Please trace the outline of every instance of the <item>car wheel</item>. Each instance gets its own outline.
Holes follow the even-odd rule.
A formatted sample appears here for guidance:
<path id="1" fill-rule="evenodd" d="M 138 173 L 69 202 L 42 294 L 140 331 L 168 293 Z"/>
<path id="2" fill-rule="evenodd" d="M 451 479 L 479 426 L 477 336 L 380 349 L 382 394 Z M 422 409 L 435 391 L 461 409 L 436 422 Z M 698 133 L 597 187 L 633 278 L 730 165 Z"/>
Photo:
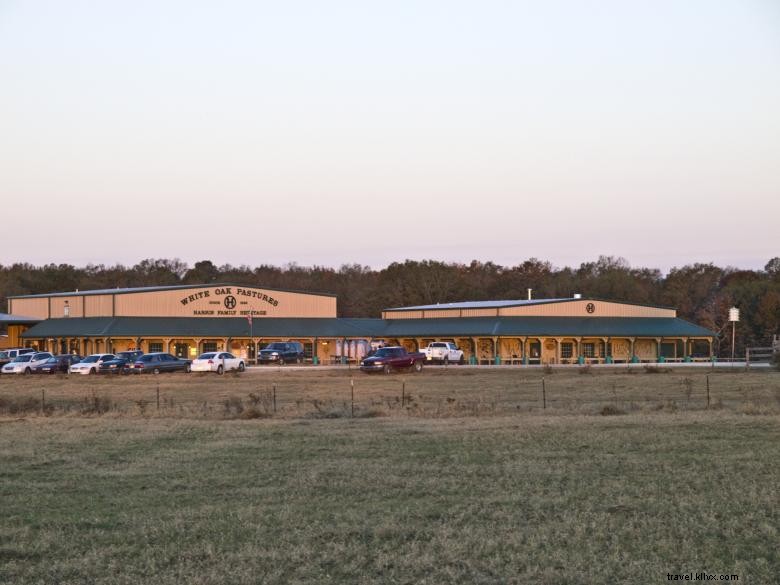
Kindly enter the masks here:
<path id="1" fill-rule="evenodd" d="M 280 366 L 285 364 L 285 362 L 284 358 L 280 357 L 278 361 L 278 362 Z"/>
<path id="2" fill-rule="evenodd" d="M 448 366 L 449 364 L 449 358 L 447 357 L 446 356 L 443 360 L 443 364 L 444 366 Z"/>
<path id="3" fill-rule="evenodd" d="M 421 361 L 417 361 L 414 363 L 413 370 L 413 371 L 418 373 L 422 371 L 423 367 L 423 363 Z"/>
<path id="4" fill-rule="evenodd" d="M 221 365 L 219 365 L 216 371 L 217 374 L 219 375 L 223 375 L 224 371 L 223 366 Z"/>
<path id="5" fill-rule="evenodd" d="M 391 372 L 391 368 L 389 364 L 385 364 L 383 368 L 383 373 L 386 374 L 390 374 Z"/>
<path id="6" fill-rule="evenodd" d="M 96 368 L 91 368 L 89 372 L 89 375 L 96 375 L 97 373 L 97 372 Z"/>
<path id="7" fill-rule="evenodd" d="M 160 369 L 156 367 L 156 368 L 153 369 L 152 373 L 155 374 L 155 375 L 160 373 Z"/>
<path id="8" fill-rule="evenodd" d="M 244 362 L 240 362 L 238 367 L 238 371 L 240 372 L 244 372 L 245 370 L 245 366 Z"/>
<path id="9" fill-rule="evenodd" d="M 184 370 L 184 372 L 188 374 L 191 373 L 191 366 L 190 364 L 186 364 Z"/>
<path id="10" fill-rule="evenodd" d="M 25 375 L 29 375 L 33 373 L 32 372 L 31 368 L 26 368 L 24 372 Z"/>
<path id="11" fill-rule="evenodd" d="M 464 365 L 465 363 L 465 358 L 462 354 L 458 362 L 459 365 Z"/>

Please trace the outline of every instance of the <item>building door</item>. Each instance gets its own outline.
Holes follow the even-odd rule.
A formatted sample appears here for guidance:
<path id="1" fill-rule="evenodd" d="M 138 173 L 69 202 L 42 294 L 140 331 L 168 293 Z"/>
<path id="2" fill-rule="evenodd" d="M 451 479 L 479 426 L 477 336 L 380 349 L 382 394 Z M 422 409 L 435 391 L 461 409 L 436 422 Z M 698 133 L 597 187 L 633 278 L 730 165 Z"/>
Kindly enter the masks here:
<path id="1" fill-rule="evenodd" d="M 174 343 L 174 356 L 184 359 L 189 359 L 189 344 L 185 343 Z"/>
<path id="2" fill-rule="evenodd" d="M 541 359 L 541 353 L 542 349 L 540 341 L 533 341 L 529 343 L 529 359 L 530 363 L 540 363 Z"/>

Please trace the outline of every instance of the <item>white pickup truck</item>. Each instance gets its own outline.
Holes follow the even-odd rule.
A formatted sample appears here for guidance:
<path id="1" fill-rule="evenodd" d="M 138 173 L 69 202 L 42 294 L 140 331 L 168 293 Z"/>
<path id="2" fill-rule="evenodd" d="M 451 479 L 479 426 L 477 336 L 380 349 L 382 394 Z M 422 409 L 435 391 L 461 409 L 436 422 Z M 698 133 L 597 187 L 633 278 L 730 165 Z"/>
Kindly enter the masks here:
<path id="1" fill-rule="evenodd" d="M 427 362 L 436 362 L 445 364 L 452 363 L 464 364 L 465 360 L 463 351 L 459 349 L 455 343 L 451 342 L 431 342 L 424 350 Z"/>

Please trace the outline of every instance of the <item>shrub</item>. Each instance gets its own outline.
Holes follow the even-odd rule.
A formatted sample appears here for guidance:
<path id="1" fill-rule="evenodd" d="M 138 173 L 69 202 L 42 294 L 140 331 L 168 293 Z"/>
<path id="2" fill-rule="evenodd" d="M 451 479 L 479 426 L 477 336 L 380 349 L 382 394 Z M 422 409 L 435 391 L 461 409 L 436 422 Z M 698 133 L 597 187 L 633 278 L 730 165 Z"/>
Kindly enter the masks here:
<path id="1" fill-rule="evenodd" d="M 604 416 L 625 415 L 626 413 L 625 411 L 613 405 L 605 405 L 599 412 L 600 415 Z"/>
<path id="2" fill-rule="evenodd" d="M 652 374 L 668 373 L 669 371 L 668 369 L 664 369 L 656 365 L 649 365 L 649 364 L 644 366 L 645 373 Z"/>
<path id="3" fill-rule="evenodd" d="M 236 396 L 228 396 L 223 402 L 223 406 L 224 412 L 226 416 L 232 416 L 241 415 L 244 410 L 244 406 L 242 401 L 240 397 Z"/>
<path id="4" fill-rule="evenodd" d="M 93 392 L 90 396 L 85 397 L 81 405 L 80 412 L 83 414 L 104 414 L 114 407 L 113 401 L 109 398 L 105 396 L 99 396 Z"/>

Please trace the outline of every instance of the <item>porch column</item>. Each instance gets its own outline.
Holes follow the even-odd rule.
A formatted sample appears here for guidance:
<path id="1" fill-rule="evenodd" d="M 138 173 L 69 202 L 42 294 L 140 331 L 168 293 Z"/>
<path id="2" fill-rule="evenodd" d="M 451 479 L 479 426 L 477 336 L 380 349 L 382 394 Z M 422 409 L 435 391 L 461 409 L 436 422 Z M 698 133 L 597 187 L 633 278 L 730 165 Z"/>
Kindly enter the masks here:
<path id="1" fill-rule="evenodd" d="M 474 337 L 472 338 L 471 338 L 473 349 L 473 355 L 475 359 L 475 363 L 479 366 L 480 359 L 478 338 Z"/>
<path id="2" fill-rule="evenodd" d="M 713 357 L 713 345 L 712 338 L 708 338 L 709 350 L 709 357 L 711 361 Z"/>
<path id="3" fill-rule="evenodd" d="M 493 364 L 497 363 L 496 362 L 496 358 L 500 357 L 499 349 L 498 346 L 498 342 L 499 338 L 497 337 L 493 337 Z"/>
<path id="4" fill-rule="evenodd" d="M 691 352 L 689 350 L 689 338 L 686 337 L 682 339 L 683 341 L 683 356 L 681 356 L 685 359 L 688 358 Z"/>
<path id="5" fill-rule="evenodd" d="M 554 338 L 555 344 L 556 344 L 555 351 L 555 362 L 556 364 L 560 364 L 562 360 L 561 353 L 561 348 L 562 338 Z"/>
<path id="6" fill-rule="evenodd" d="M 629 337 L 630 347 L 630 354 L 628 359 L 629 363 L 633 361 L 635 357 L 635 342 L 636 338 L 635 337 L 631 337 L 630 339 Z"/>
<path id="7" fill-rule="evenodd" d="M 661 349 L 661 343 L 663 338 L 655 338 L 655 339 L 657 346 L 657 362 L 661 361 L 662 354 Z M 676 342 L 675 344 L 675 358 L 676 356 Z"/>

